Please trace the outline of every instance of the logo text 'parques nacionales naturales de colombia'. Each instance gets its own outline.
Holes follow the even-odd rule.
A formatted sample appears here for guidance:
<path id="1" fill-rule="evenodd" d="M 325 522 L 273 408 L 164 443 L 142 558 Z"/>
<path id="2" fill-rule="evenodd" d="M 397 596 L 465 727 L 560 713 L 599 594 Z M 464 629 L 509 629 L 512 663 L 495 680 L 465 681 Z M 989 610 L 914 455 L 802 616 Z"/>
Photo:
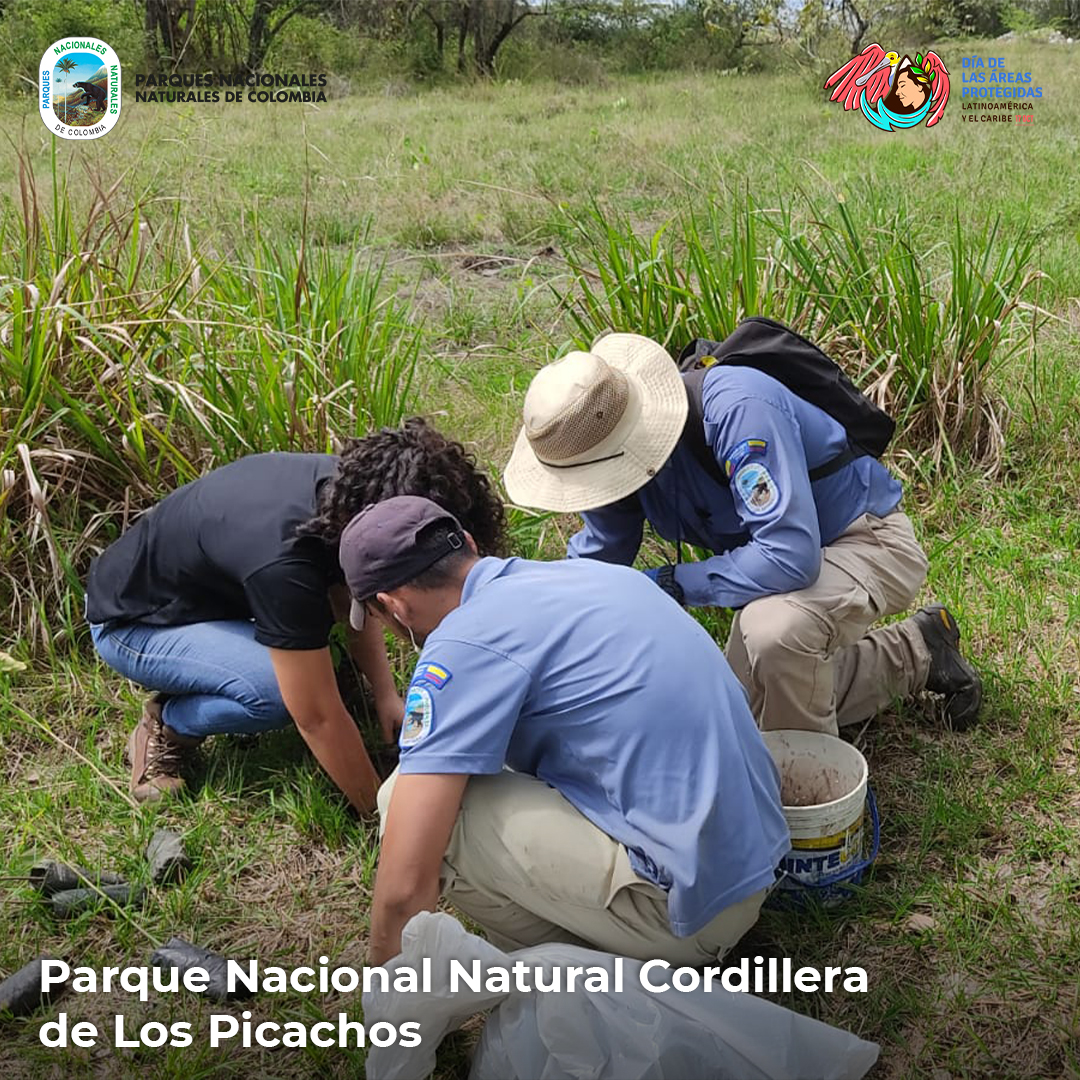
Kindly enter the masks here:
<path id="1" fill-rule="evenodd" d="M 250 102 L 255 103 L 297 103 L 316 104 L 326 102 L 327 75 L 323 74 L 211 73 L 194 74 L 136 74 L 135 79 L 135 101 L 150 103 L 186 103 L 205 104 Z"/>
<path id="2" fill-rule="evenodd" d="M 39 113 L 46 128 L 61 138 L 76 140 L 96 139 L 107 133 L 119 119 L 121 108 L 121 66 L 116 52 L 106 42 L 90 37 L 72 37 L 54 42 L 43 54 L 39 68 Z"/>

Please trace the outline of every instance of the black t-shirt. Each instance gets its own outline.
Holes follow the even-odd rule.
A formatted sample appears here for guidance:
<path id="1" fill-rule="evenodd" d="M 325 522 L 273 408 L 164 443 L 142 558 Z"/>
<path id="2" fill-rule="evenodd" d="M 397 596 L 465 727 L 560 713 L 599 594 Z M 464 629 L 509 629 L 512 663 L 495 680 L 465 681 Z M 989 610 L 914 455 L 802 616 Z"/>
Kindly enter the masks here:
<path id="1" fill-rule="evenodd" d="M 219 620 L 252 619 L 256 624 L 256 640 L 269 647 L 301 650 L 325 647 L 334 620 L 328 596 L 329 587 L 343 580 L 335 548 L 314 537 L 297 538 L 295 529 L 315 514 L 319 486 L 335 473 L 338 458 L 326 454 L 268 453 L 246 456 L 176 490 L 143 516 L 91 564 L 87 584 L 87 618 L 91 623 L 173 625 Z"/>

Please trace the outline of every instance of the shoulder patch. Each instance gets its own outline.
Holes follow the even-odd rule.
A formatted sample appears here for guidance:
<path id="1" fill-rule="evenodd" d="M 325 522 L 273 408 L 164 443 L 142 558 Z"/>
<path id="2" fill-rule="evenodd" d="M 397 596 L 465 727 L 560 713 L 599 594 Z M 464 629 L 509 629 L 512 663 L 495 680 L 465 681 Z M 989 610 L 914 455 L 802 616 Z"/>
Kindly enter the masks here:
<path id="1" fill-rule="evenodd" d="M 405 716 L 399 739 L 399 747 L 404 748 L 411 747 L 420 741 L 431 729 L 434 717 L 434 706 L 430 691 L 425 687 L 413 684 L 409 689 L 405 704 Z"/>
<path id="2" fill-rule="evenodd" d="M 725 457 L 724 467 L 726 474 L 730 479 L 732 474 L 747 458 L 756 453 L 764 453 L 767 448 L 767 440 L 761 439 L 745 439 L 733 448 Z"/>
<path id="3" fill-rule="evenodd" d="M 767 514 L 777 505 L 780 495 L 776 482 L 763 462 L 751 460 L 744 464 L 736 471 L 731 484 L 739 495 L 750 513 L 759 516 Z"/>
<path id="4" fill-rule="evenodd" d="M 434 663 L 424 663 L 417 668 L 414 674 L 413 682 L 425 682 L 437 689 L 441 689 L 452 679 L 452 673 L 448 667 Z"/>

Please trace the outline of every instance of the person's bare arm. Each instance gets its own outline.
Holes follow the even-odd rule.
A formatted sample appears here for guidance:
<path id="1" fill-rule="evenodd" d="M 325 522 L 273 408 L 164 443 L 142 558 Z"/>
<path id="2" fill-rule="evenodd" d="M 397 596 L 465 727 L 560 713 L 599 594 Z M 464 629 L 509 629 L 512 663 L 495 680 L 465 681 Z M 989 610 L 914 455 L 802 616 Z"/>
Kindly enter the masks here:
<path id="1" fill-rule="evenodd" d="M 440 868 L 457 816 L 469 775 L 451 774 L 409 774 L 398 776 L 387 813 L 385 833 L 382 840 L 371 914 L 369 941 L 369 963 L 380 966 L 401 951 L 401 930 L 412 916 L 422 910 L 435 911 L 440 891 Z"/>
<path id="2" fill-rule="evenodd" d="M 370 684 L 376 710 L 384 740 L 389 743 L 394 741 L 396 732 L 402 724 L 404 713 L 403 701 L 397 690 L 387 654 L 383 631 L 377 620 L 368 619 L 363 631 L 356 631 L 349 623 L 349 595 L 344 586 L 336 586 L 330 590 L 330 598 L 335 618 L 346 626 L 347 642 L 350 655 Z"/>
<path id="3" fill-rule="evenodd" d="M 275 673 L 286 707 L 315 757 L 356 809 L 363 814 L 374 810 L 380 781 L 364 746 L 359 731 L 341 699 L 337 686 L 329 647 L 313 650 L 286 650 L 270 648 L 270 653 Z"/>

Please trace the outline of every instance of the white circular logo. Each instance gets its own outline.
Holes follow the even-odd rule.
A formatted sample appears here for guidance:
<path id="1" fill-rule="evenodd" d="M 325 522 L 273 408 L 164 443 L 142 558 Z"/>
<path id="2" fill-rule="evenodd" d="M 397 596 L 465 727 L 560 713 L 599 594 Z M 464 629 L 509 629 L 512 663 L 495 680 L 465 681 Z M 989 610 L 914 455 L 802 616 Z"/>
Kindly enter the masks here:
<path id="1" fill-rule="evenodd" d="M 118 56 L 109 44 L 94 38 L 74 37 L 56 41 L 43 55 L 39 70 L 39 111 L 43 122 L 50 131 L 61 138 L 79 140 L 95 139 L 107 133 L 118 120 L 121 107 L 121 70 Z"/>
<path id="2" fill-rule="evenodd" d="M 432 725 L 434 709 L 431 694 L 426 688 L 414 685 L 409 688 L 405 704 L 405 716 L 399 739 L 400 748 L 411 747 L 421 740 L 430 730 Z"/>

